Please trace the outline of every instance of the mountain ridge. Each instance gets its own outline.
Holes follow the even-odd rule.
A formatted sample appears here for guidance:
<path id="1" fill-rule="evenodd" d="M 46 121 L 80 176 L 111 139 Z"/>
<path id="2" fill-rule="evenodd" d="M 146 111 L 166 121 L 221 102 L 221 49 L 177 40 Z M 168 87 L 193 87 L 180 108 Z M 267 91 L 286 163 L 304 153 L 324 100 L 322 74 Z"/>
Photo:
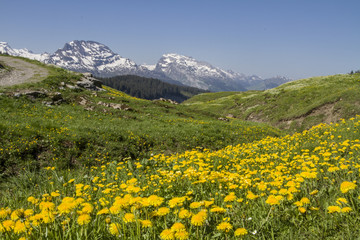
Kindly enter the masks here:
<path id="1" fill-rule="evenodd" d="M 48 64 L 53 64 L 71 70 L 79 72 L 90 72 L 95 75 L 101 77 L 113 77 L 119 75 L 137 75 L 143 77 L 156 78 L 169 83 L 194 87 L 209 91 L 233 91 L 262 90 L 277 86 L 292 80 L 284 77 L 272 77 L 269 85 L 269 79 L 263 79 L 256 75 L 247 76 L 241 73 L 237 73 L 231 70 L 226 71 L 210 64 L 204 61 L 200 61 L 190 57 L 174 53 L 163 54 L 156 65 L 139 65 L 130 59 L 122 57 L 118 54 L 113 52 L 108 46 L 94 41 L 75 40 L 65 44 L 63 48 L 59 49 L 52 54 L 46 53 L 40 54 L 36 54 L 26 49 L 13 49 L 7 42 L 0 42 L 0 52 L 15 56 L 20 56 L 41 61 Z"/>

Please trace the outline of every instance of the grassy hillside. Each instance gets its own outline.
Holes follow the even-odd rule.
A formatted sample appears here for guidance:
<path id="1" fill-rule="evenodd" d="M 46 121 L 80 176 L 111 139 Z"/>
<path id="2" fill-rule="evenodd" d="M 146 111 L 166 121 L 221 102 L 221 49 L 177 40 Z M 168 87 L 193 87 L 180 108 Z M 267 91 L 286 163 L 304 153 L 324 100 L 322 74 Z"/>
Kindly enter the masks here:
<path id="1" fill-rule="evenodd" d="M 231 114 L 240 119 L 259 122 L 266 122 L 278 127 L 295 131 L 301 131 L 317 124 L 324 122 L 328 123 L 337 121 L 343 118 L 348 118 L 353 117 L 360 113 L 360 74 L 354 74 L 352 75 L 338 75 L 322 77 L 315 77 L 287 83 L 276 88 L 264 91 L 259 91 L 212 93 L 206 93 L 198 95 L 184 102 L 184 104 L 195 110 L 200 110 L 220 113 L 225 116 Z"/>
<path id="2" fill-rule="evenodd" d="M 43 82 L 15 86 L 1 89 L 0 104 L 0 137 L 0 176 L 8 176 L 19 173 L 24 166 L 28 166 L 32 170 L 40 169 L 54 161 L 58 168 L 64 169 L 96 164 L 98 159 L 121 160 L 127 157 L 134 159 L 146 157 L 153 153 L 163 152 L 168 153 L 180 152 L 194 148 L 200 148 L 219 149 L 228 145 L 258 140 L 265 136 L 278 136 L 281 132 L 266 125 L 233 120 L 228 122 L 219 120 L 217 115 L 188 110 L 186 106 L 176 105 L 167 102 L 138 99 L 105 86 L 103 91 L 92 91 L 74 88 L 75 82 L 80 79 L 80 75 L 54 67 L 50 67 L 50 76 Z M 25 95 L 30 91 L 37 90 L 47 95 L 36 98 Z M 53 100 L 60 96 L 60 100 Z"/>

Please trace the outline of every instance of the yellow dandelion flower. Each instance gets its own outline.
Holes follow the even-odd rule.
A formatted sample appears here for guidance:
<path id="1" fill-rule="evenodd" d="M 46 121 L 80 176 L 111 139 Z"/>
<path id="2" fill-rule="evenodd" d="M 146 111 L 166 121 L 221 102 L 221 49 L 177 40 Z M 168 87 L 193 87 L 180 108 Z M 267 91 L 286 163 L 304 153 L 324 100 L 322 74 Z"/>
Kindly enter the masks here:
<path id="1" fill-rule="evenodd" d="M 234 233 L 235 238 L 236 237 L 241 236 L 248 234 L 248 231 L 244 228 L 237 228 Z"/>
<path id="2" fill-rule="evenodd" d="M 78 217 L 77 221 L 79 225 L 85 225 L 89 223 L 90 223 L 91 219 L 91 216 L 88 214 L 82 214 Z"/>
<path id="3" fill-rule="evenodd" d="M 173 224 L 171 228 L 171 231 L 176 232 L 182 231 L 186 230 L 185 225 L 179 222 L 177 222 Z"/>
<path id="4" fill-rule="evenodd" d="M 306 204 L 310 204 L 310 200 L 306 197 L 303 197 L 300 201 L 301 203 L 305 205 Z"/>
<path id="5" fill-rule="evenodd" d="M 0 225 L 0 230 L 1 232 L 10 231 L 12 230 L 15 224 L 16 223 L 12 220 L 7 220 L 3 221 Z"/>
<path id="6" fill-rule="evenodd" d="M 238 198 L 240 199 L 235 200 L 239 203 L 243 202 L 244 199 L 242 198 Z"/>
<path id="7" fill-rule="evenodd" d="M 338 205 L 342 205 L 343 203 L 346 204 L 348 203 L 347 199 L 343 198 L 338 198 L 336 202 Z"/>
<path id="8" fill-rule="evenodd" d="M 108 194 L 112 192 L 111 191 L 114 189 L 108 188 L 107 188 L 101 192 L 104 194 Z"/>
<path id="9" fill-rule="evenodd" d="M 40 203 L 39 206 L 40 210 L 49 212 L 55 209 L 55 204 L 52 202 L 46 201 L 44 201 Z"/>
<path id="10" fill-rule="evenodd" d="M 294 195 L 292 194 L 288 194 L 287 196 L 287 200 L 291 201 L 292 199 L 293 201 Z"/>
<path id="11" fill-rule="evenodd" d="M 330 206 L 327 208 L 328 212 L 328 213 L 341 212 L 341 208 L 338 206 Z"/>
<path id="12" fill-rule="evenodd" d="M 29 219 L 32 223 L 32 225 L 37 226 L 39 226 L 42 220 L 43 215 L 41 214 L 37 214 L 35 215 L 30 217 Z"/>
<path id="13" fill-rule="evenodd" d="M 60 214 L 67 214 L 74 210 L 77 206 L 76 202 L 75 201 L 71 202 L 67 202 L 65 201 L 64 203 L 64 201 L 60 204 L 59 204 L 57 208 Z"/>
<path id="14" fill-rule="evenodd" d="M 232 202 L 236 200 L 236 197 L 235 192 L 232 192 L 224 198 L 224 202 Z"/>
<path id="15" fill-rule="evenodd" d="M 94 208 L 90 203 L 84 203 L 80 205 L 83 206 L 82 211 L 81 209 L 82 213 L 86 213 L 88 214 L 92 212 Z"/>
<path id="16" fill-rule="evenodd" d="M 141 220 L 141 224 L 143 228 L 148 228 L 152 227 L 152 222 L 149 220 Z"/>
<path id="17" fill-rule="evenodd" d="M 312 190 L 314 191 L 310 192 L 310 195 L 314 195 L 318 193 L 320 191 L 316 190 Z"/>
<path id="18" fill-rule="evenodd" d="M 60 193 L 56 192 L 52 192 L 50 195 L 53 197 L 57 197 L 60 196 Z"/>
<path id="19" fill-rule="evenodd" d="M 279 205 L 281 200 L 282 200 L 283 196 L 279 195 L 277 196 L 273 195 L 269 195 L 266 201 L 265 202 L 270 205 Z"/>
<path id="20" fill-rule="evenodd" d="M 126 213 L 123 218 L 123 221 L 126 223 L 134 222 L 135 220 L 135 215 L 131 213 Z"/>
<path id="21" fill-rule="evenodd" d="M 160 238 L 163 240 L 171 240 L 175 239 L 174 233 L 169 229 L 167 229 L 163 230 L 160 234 Z"/>
<path id="22" fill-rule="evenodd" d="M 260 191 L 265 191 L 267 187 L 266 183 L 261 182 L 257 187 Z"/>
<path id="23" fill-rule="evenodd" d="M 357 185 L 355 183 L 347 181 L 344 181 L 342 184 L 341 182 L 340 189 L 342 193 L 346 193 L 351 190 L 355 189 Z"/>
<path id="24" fill-rule="evenodd" d="M 207 217 L 207 210 L 204 209 L 200 211 L 197 213 L 206 219 Z"/>
<path id="25" fill-rule="evenodd" d="M 86 201 L 82 198 L 77 198 L 75 201 L 75 202 L 77 205 L 77 206 L 85 202 Z"/>
<path id="26" fill-rule="evenodd" d="M 11 213 L 10 218 L 14 221 L 15 221 L 20 218 L 24 217 L 24 210 L 22 209 L 17 209 L 15 210 Z"/>
<path id="27" fill-rule="evenodd" d="M 168 214 L 169 212 L 170 214 L 170 209 L 166 207 L 163 207 L 159 208 L 156 212 L 157 216 L 164 216 Z"/>
<path id="28" fill-rule="evenodd" d="M 54 213 L 42 211 L 40 214 L 41 218 L 42 216 L 42 221 L 45 223 L 50 223 L 54 221 L 55 220 L 55 216 L 52 214 Z"/>
<path id="29" fill-rule="evenodd" d="M 179 231 L 175 233 L 175 238 L 179 240 L 185 240 L 189 239 L 189 233 L 187 231 L 183 230 L 184 231 Z"/>
<path id="30" fill-rule="evenodd" d="M 34 213 L 35 212 L 31 209 L 27 209 L 24 211 L 24 215 L 26 218 L 32 216 Z"/>
<path id="31" fill-rule="evenodd" d="M 150 206 L 158 207 L 159 206 L 163 203 L 164 199 L 164 198 L 154 195 L 152 195 L 147 198 L 149 199 L 147 199 L 150 204 Z"/>
<path id="32" fill-rule="evenodd" d="M 35 205 L 36 204 L 38 203 L 38 199 L 37 199 L 32 196 L 31 196 L 29 197 L 28 197 L 27 201 Z"/>
<path id="33" fill-rule="evenodd" d="M 180 210 L 179 214 L 179 218 L 182 219 L 183 219 L 191 217 L 191 215 L 190 211 L 186 210 L 187 209 L 183 209 L 181 210 Z"/>
<path id="34" fill-rule="evenodd" d="M 14 233 L 18 234 L 21 233 L 26 232 L 26 226 L 24 222 L 21 222 L 21 220 L 20 220 L 16 221 L 16 222 L 13 229 Z"/>
<path id="35" fill-rule="evenodd" d="M 114 215 L 116 215 L 120 213 L 122 209 L 121 206 L 117 205 L 118 206 L 112 206 L 109 208 L 109 212 Z"/>
<path id="36" fill-rule="evenodd" d="M 172 208 L 176 207 L 177 206 L 181 206 L 186 199 L 186 197 L 175 197 L 171 199 L 170 199 L 168 203 L 169 207 Z"/>
<path id="37" fill-rule="evenodd" d="M 201 226 L 203 225 L 205 220 L 206 220 L 206 215 L 204 216 L 203 214 L 199 213 L 194 215 L 191 218 L 191 224 L 195 226 Z"/>
<path id="38" fill-rule="evenodd" d="M 5 219 L 9 214 L 10 212 L 11 214 L 11 209 L 9 212 L 9 209 L 4 209 L 3 207 L 0 211 L 0 217 L 1 219 Z"/>
<path id="39" fill-rule="evenodd" d="M 109 232 L 113 235 L 119 235 L 121 227 L 122 226 L 118 223 L 111 223 L 109 227 Z"/>
<path id="40" fill-rule="evenodd" d="M 306 212 L 306 208 L 302 207 L 299 207 L 298 209 L 300 213 L 305 213 Z"/>
<path id="41" fill-rule="evenodd" d="M 226 211 L 226 209 L 225 208 L 214 206 L 216 207 L 211 208 L 210 211 L 210 212 L 215 213 L 225 213 Z"/>
<path id="42" fill-rule="evenodd" d="M 96 215 L 100 215 L 109 214 L 109 212 L 110 212 L 108 208 L 104 208 L 102 209 L 96 213 L 98 214 Z"/>
<path id="43" fill-rule="evenodd" d="M 338 167 L 329 167 L 328 170 L 328 172 L 334 172 L 340 170 L 340 168 Z"/>
<path id="44" fill-rule="evenodd" d="M 193 202 L 190 204 L 190 208 L 193 209 L 195 209 L 200 207 L 204 204 L 200 202 Z"/>
<path id="45" fill-rule="evenodd" d="M 352 208 L 350 207 L 345 207 L 341 209 L 341 212 L 345 213 L 353 211 L 352 210 Z"/>
<path id="46" fill-rule="evenodd" d="M 253 200 L 259 197 L 260 196 L 256 195 L 250 191 L 249 192 L 248 190 L 247 195 L 246 197 L 251 200 Z"/>
<path id="47" fill-rule="evenodd" d="M 204 201 L 204 206 L 207 207 L 211 206 L 214 202 L 215 201 Z"/>
<path id="48" fill-rule="evenodd" d="M 232 229 L 232 225 L 228 222 L 221 222 L 217 227 L 216 226 L 217 230 L 221 231 L 228 232 Z"/>

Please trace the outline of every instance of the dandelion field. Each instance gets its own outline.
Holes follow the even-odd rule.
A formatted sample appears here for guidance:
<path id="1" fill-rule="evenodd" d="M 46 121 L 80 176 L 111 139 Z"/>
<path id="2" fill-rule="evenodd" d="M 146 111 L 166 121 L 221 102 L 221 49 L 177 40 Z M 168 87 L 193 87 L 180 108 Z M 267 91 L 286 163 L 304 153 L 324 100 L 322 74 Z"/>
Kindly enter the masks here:
<path id="1" fill-rule="evenodd" d="M 0 211 L 1 223 L 1 235 L 3 239 L 29 238 L 72 239 L 233 239 L 241 238 L 252 239 L 304 239 L 334 238 L 353 239 L 360 233 L 358 229 L 360 198 L 360 193 L 358 189 L 360 146 L 359 134 L 360 118 L 355 118 L 338 124 L 317 126 L 305 132 L 278 138 L 269 137 L 262 140 L 228 147 L 217 151 L 203 150 L 194 150 L 170 156 L 156 155 L 148 159 L 134 161 L 126 160 L 121 162 L 103 161 L 99 167 L 93 166 L 81 174 L 69 172 L 60 176 L 57 169 L 49 166 L 45 171 L 48 182 L 38 185 L 24 196 L 19 196 L 20 202 L 9 198 Z"/>
<path id="2" fill-rule="evenodd" d="M 193 112 L 185 106 L 136 99 L 104 86 L 107 91 L 94 94 L 90 92 L 65 90 L 61 92 L 66 101 L 60 105 L 49 108 L 41 104 L 43 100 L 14 99 L 6 95 L 0 96 L 1 117 L 0 128 L 0 170 L 0 239 L 216 239 L 355 239 L 359 237 L 360 203 L 359 178 L 360 160 L 360 115 L 337 123 L 317 125 L 308 130 L 288 135 L 265 124 L 247 123 L 234 119 L 219 121 L 216 115 L 199 111 Z M 61 81 L 69 81 L 75 76 L 58 70 L 62 73 L 50 79 L 50 89 L 57 89 Z M 98 102 L 119 102 L 127 105 L 132 111 L 119 111 L 100 106 Z M 78 103 L 86 98 L 87 106 Z"/>

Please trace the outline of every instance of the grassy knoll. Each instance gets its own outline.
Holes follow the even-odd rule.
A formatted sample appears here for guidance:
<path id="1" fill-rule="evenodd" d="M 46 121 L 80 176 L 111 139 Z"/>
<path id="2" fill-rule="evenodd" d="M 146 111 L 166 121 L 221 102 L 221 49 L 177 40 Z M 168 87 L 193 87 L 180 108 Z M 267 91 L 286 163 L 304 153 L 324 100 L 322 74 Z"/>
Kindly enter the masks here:
<path id="1" fill-rule="evenodd" d="M 222 115 L 232 114 L 239 119 L 260 122 L 266 122 L 278 127 L 285 129 L 290 129 L 292 132 L 297 131 L 301 131 L 317 124 L 324 122 L 328 123 L 337 121 L 342 118 L 346 119 L 360 114 L 360 74 L 354 74 L 352 75 L 338 75 L 322 77 L 315 77 L 287 83 L 276 88 L 263 91 L 255 91 L 224 93 L 207 93 L 198 95 L 188 100 L 184 103 L 193 109 L 201 109 L 210 112 L 216 112 L 224 114 Z"/>

